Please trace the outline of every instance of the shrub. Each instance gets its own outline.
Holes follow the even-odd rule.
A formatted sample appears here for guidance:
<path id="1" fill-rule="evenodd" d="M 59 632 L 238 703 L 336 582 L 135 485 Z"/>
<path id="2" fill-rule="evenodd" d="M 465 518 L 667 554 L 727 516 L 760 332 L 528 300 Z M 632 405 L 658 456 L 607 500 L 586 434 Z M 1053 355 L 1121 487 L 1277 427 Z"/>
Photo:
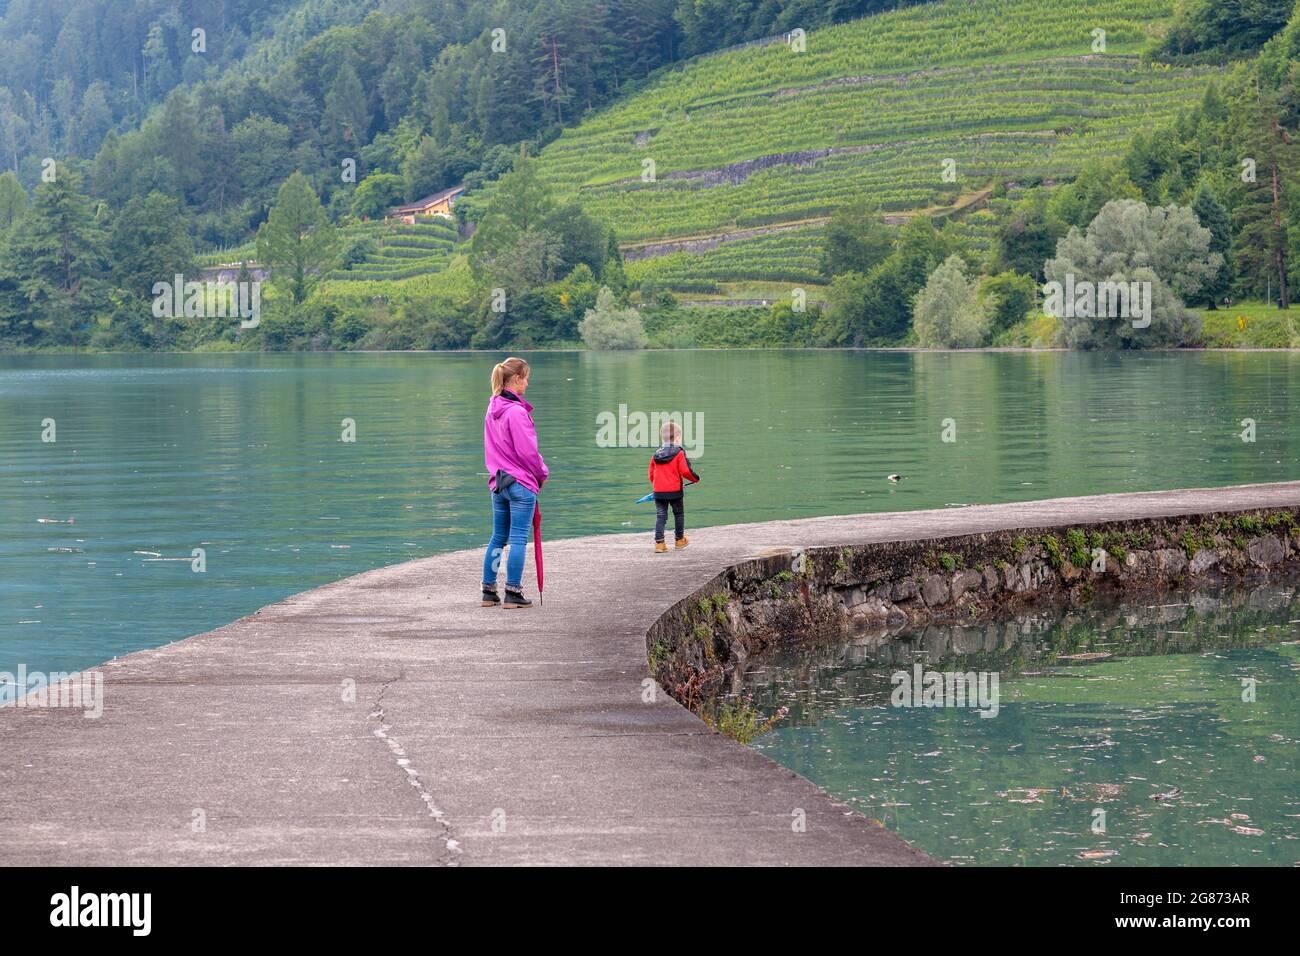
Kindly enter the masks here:
<path id="1" fill-rule="evenodd" d="M 1022 322 L 1035 304 L 1036 286 L 1031 276 L 1009 271 L 984 277 L 980 280 L 979 297 L 993 333 L 997 334 Z"/>
<path id="2" fill-rule="evenodd" d="M 914 326 L 918 342 L 923 347 L 959 348 L 978 347 L 984 342 L 988 329 L 988 323 L 978 300 L 976 284 L 966 279 L 964 261 L 955 254 L 948 257 L 933 273 L 917 297 L 914 309 Z"/>
<path id="3" fill-rule="evenodd" d="M 612 291 L 607 287 L 602 287 L 598 294 L 595 309 L 587 309 L 581 324 L 580 333 L 584 342 L 589 348 L 597 350 L 639 349 L 646 345 L 647 339 L 639 313 L 634 309 L 629 308 L 619 309 Z"/>
<path id="4" fill-rule="evenodd" d="M 1052 288 L 1044 309 L 1064 308 L 1073 287 L 1091 293 L 1105 286 L 1126 290 L 1130 283 L 1150 284 L 1149 315 L 1140 316 L 1146 326 L 1134 327 L 1140 317 L 1129 302 L 1128 315 L 1065 315 L 1063 310 L 1056 313 L 1063 320 L 1066 342 L 1072 348 L 1118 347 L 1136 348 L 1180 345 L 1197 336 L 1200 318 L 1187 312 L 1182 297 L 1194 296 L 1222 267 L 1222 256 L 1209 250 L 1211 236 L 1188 207 L 1173 206 L 1153 208 L 1135 199 L 1108 201 L 1084 232 L 1075 227 L 1058 243 L 1056 257 L 1046 263 L 1044 270 Z M 1084 311 L 1101 311 L 1101 301 L 1084 302 Z"/>

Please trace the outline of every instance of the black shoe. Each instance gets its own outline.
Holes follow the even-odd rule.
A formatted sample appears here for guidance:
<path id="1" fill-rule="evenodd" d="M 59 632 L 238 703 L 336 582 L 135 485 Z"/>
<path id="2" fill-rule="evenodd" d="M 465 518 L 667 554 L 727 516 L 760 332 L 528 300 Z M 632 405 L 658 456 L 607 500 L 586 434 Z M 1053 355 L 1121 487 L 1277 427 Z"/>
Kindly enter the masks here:
<path id="1" fill-rule="evenodd" d="M 501 601 L 495 586 L 484 583 L 482 586 L 482 607 L 495 607 L 500 605 Z"/>
<path id="2" fill-rule="evenodd" d="M 507 585 L 505 592 L 505 598 L 503 604 L 503 608 L 525 608 L 533 606 L 531 600 L 524 597 L 521 589 L 513 588 Z"/>

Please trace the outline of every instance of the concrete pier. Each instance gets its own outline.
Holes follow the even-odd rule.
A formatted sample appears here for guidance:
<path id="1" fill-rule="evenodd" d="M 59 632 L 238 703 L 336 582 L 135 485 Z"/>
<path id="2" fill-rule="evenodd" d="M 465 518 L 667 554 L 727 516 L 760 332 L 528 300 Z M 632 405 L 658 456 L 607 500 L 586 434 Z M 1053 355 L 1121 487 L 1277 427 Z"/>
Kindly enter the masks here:
<path id="1" fill-rule="evenodd" d="M 75 710 L 0 708 L 0 864 L 579 864 L 906 865 L 932 862 L 905 842 L 759 754 L 715 733 L 660 690 L 647 702 L 645 633 L 666 608 L 732 563 L 773 548 L 848 545 L 1098 521 L 1300 505 L 1300 482 L 1066 499 L 916 512 L 831 517 L 696 529 L 687 550 L 655 556 L 649 533 L 610 535 L 548 542 L 546 606 L 515 612 L 477 606 L 481 551 L 457 552 L 378 569 L 287 599 L 220 629 L 104 664 L 104 714 L 95 721 Z M 791 825 L 800 810 L 807 820 L 803 833 Z"/>

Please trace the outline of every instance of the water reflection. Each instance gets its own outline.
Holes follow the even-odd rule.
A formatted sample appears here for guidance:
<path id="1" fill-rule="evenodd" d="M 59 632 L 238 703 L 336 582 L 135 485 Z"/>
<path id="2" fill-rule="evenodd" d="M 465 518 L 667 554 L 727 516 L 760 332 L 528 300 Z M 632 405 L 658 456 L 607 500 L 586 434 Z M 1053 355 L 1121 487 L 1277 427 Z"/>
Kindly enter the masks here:
<path id="1" fill-rule="evenodd" d="M 736 687 L 766 713 L 787 705 L 790 717 L 753 745 L 939 858 L 959 864 L 1101 865 L 1294 864 L 1300 855 L 1300 792 L 1296 752 L 1300 735 L 1300 589 L 1292 578 L 1234 587 L 1178 592 L 1089 611 L 1043 610 L 1008 622 L 980 627 L 932 627 L 891 640 L 871 639 L 773 656 L 739 676 Z M 1000 671 L 1000 706 L 993 720 L 970 708 L 902 708 L 890 706 L 891 673 L 920 663 L 929 670 Z"/>

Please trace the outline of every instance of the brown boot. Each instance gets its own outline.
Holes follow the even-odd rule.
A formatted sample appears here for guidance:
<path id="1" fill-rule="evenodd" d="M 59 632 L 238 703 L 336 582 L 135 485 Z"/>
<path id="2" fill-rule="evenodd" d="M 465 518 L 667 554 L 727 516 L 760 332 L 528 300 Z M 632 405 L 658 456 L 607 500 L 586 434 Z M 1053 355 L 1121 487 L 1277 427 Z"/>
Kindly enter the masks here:
<path id="1" fill-rule="evenodd" d="M 667 551 L 666 543 L 662 541 L 655 541 L 655 553 L 666 553 Z"/>
<path id="2" fill-rule="evenodd" d="M 674 549 L 679 550 L 688 546 L 690 540 L 684 535 L 683 536 L 675 540 Z"/>

